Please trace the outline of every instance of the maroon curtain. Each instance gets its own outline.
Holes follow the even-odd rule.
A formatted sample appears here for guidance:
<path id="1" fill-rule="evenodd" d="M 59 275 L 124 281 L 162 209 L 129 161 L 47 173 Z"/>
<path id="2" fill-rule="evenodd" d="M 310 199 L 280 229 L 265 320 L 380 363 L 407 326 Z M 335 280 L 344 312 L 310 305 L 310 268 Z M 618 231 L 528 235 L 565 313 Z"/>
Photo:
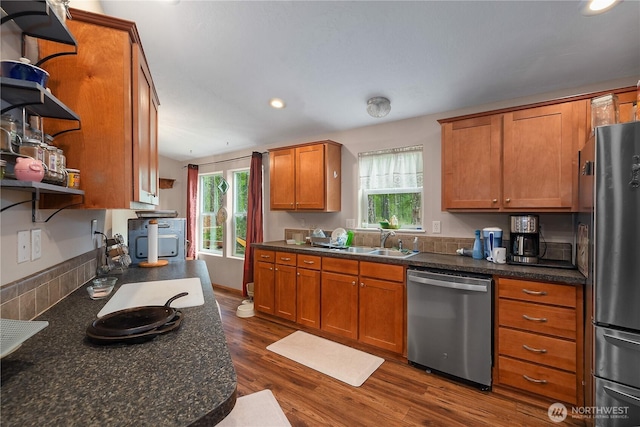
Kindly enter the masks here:
<path id="1" fill-rule="evenodd" d="M 263 242 L 263 222 L 262 199 L 262 154 L 258 152 L 252 152 L 251 163 L 249 175 L 249 182 L 247 216 L 246 245 L 243 276 L 243 295 L 247 296 L 247 284 L 253 281 L 253 272 L 254 250 L 251 246 L 251 243 L 256 243 Z"/>
<path id="2" fill-rule="evenodd" d="M 188 247 L 186 256 L 195 260 L 196 252 L 195 240 L 197 227 L 196 221 L 197 215 L 197 199 L 198 177 L 198 172 L 199 170 L 198 165 L 190 164 L 186 167 L 188 168 L 187 183 L 187 216 L 186 225 L 187 241 Z"/>

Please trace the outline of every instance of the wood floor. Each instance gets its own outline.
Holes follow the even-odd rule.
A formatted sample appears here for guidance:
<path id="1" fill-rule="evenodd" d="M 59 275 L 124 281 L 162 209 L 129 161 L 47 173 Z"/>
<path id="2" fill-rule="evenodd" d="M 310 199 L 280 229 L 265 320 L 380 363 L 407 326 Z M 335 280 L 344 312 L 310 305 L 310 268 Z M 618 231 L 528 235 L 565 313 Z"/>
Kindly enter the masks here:
<path id="1" fill-rule="evenodd" d="M 234 314 L 242 299 L 240 295 L 226 289 L 215 287 L 215 293 L 222 311 L 222 319 L 228 344 L 238 376 L 238 397 L 266 389 L 270 389 L 293 426 L 504 426 L 584 425 L 570 416 L 562 423 L 552 423 L 547 416 L 548 402 L 526 399 L 503 390 L 484 392 L 417 369 L 368 347 L 352 346 L 386 358 L 384 362 L 361 387 L 353 387 L 271 352 L 265 349 L 268 345 L 294 332 L 294 328 L 257 317 L 239 318 Z"/>

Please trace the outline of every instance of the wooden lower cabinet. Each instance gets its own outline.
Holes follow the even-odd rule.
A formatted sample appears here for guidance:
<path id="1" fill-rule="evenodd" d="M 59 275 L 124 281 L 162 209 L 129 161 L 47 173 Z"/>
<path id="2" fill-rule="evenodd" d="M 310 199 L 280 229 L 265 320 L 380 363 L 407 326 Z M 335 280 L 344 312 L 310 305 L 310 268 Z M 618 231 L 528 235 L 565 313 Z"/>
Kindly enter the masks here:
<path id="1" fill-rule="evenodd" d="M 257 250 L 254 265 L 255 305 L 256 311 L 280 317 L 307 327 L 318 329 L 328 333 L 355 340 L 403 355 L 406 347 L 406 301 L 405 270 L 403 266 L 313 255 Z"/>
<path id="2" fill-rule="evenodd" d="M 405 327 L 406 322 L 405 315 L 405 281 L 404 267 L 395 265 L 366 262 L 360 262 L 359 306 L 359 341 L 398 353 L 403 353 L 406 332 Z"/>
<path id="3" fill-rule="evenodd" d="M 275 315 L 288 320 L 296 321 L 296 299 L 297 295 L 296 282 L 296 267 L 287 265 L 282 265 L 276 264 L 275 269 Z"/>
<path id="4" fill-rule="evenodd" d="M 297 289 L 297 307 L 296 322 L 302 325 L 320 330 L 320 313 L 321 279 L 321 257 L 317 256 L 299 254 L 298 257 L 297 279 L 296 283 Z"/>
<path id="5" fill-rule="evenodd" d="M 322 271 L 321 298 L 321 330 L 352 339 L 358 339 L 358 276 L 346 274 Z"/>
<path id="6" fill-rule="evenodd" d="M 496 384 L 508 386 L 547 397 L 551 399 L 581 406 L 584 401 L 584 388 L 583 384 L 584 372 L 583 347 L 583 287 L 506 278 L 497 278 L 497 335 L 496 352 L 497 378 L 493 378 Z"/>
<path id="7" fill-rule="evenodd" d="M 271 262 L 260 261 L 256 260 L 254 271 L 254 306 L 256 310 L 270 314 L 275 314 L 275 275 L 274 264 Z"/>

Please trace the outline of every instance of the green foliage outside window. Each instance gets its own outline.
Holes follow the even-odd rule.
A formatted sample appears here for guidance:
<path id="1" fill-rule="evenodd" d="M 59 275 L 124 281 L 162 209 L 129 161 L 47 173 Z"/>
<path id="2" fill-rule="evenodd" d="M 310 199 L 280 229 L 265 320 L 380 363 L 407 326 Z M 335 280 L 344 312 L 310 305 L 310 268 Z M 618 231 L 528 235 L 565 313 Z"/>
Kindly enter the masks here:
<path id="1" fill-rule="evenodd" d="M 380 221 L 389 221 L 394 214 L 397 217 L 399 225 L 403 228 L 414 228 L 421 227 L 421 220 L 420 216 L 421 210 L 421 193 L 392 193 L 388 194 L 367 194 L 367 223 L 376 228 Z"/>
<path id="2" fill-rule="evenodd" d="M 233 215 L 234 225 L 234 241 L 235 239 L 234 255 L 243 257 L 246 249 L 247 212 L 248 204 L 248 194 L 249 170 L 235 171 L 233 175 L 234 195 L 234 211 Z"/>

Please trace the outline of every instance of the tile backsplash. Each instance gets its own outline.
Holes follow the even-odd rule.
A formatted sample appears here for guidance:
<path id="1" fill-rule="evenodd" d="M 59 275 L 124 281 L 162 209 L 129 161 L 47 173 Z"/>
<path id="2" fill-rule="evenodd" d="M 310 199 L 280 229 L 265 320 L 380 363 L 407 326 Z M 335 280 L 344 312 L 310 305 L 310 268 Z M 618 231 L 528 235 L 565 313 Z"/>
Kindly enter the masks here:
<path id="1" fill-rule="evenodd" d="M 401 232 L 388 238 L 385 247 L 398 247 L 398 239 L 402 240 L 404 248 L 413 249 L 413 239 L 418 236 L 418 246 L 420 252 L 455 255 L 457 249 L 464 248 L 472 249 L 475 238 L 434 237 L 421 234 L 412 234 L 409 232 Z M 568 243 L 555 243 L 547 242 L 543 259 L 561 260 L 571 262 L 573 257 L 572 244 Z M 355 231 L 353 246 L 369 246 L 376 247 L 380 245 L 380 231 Z M 301 233 L 305 236 L 309 235 L 309 229 L 285 229 L 285 239 L 292 239 L 295 233 Z M 545 243 L 540 241 L 541 251 L 544 251 Z M 324 230 L 326 235 L 330 235 L 332 230 Z M 509 235 L 507 234 L 503 241 L 508 243 Z"/>
<path id="2" fill-rule="evenodd" d="M 29 276 L 4 285 L 0 290 L 0 317 L 9 319 L 26 320 L 31 320 L 41 314 L 91 279 L 96 275 L 98 251 L 102 249 L 96 249 Z"/>

